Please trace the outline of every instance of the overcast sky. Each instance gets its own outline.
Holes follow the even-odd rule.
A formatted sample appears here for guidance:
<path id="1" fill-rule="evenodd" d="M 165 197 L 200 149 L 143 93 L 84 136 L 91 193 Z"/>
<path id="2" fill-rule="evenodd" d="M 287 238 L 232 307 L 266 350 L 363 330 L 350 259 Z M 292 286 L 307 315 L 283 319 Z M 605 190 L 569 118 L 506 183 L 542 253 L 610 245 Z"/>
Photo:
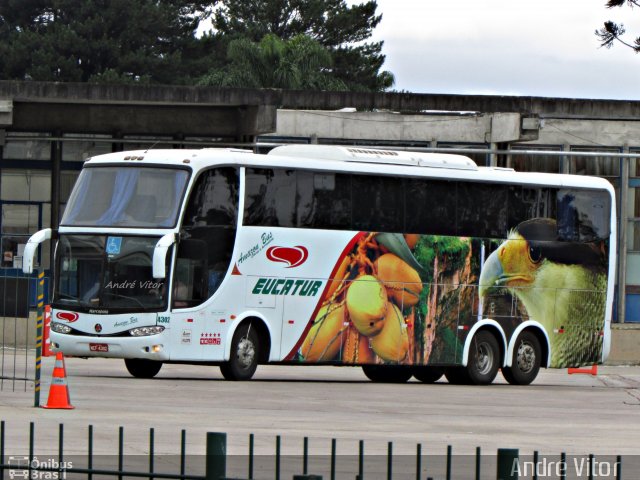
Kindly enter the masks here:
<path id="1" fill-rule="evenodd" d="M 609 49 L 601 48 L 593 32 L 609 19 L 624 23 L 630 40 L 640 35 L 640 9 L 625 7 L 609 10 L 604 7 L 605 0 L 377 0 L 379 13 L 383 15 L 382 21 L 374 31 L 374 40 L 384 40 L 385 68 L 395 74 L 395 89 L 421 93 L 522 95 L 558 97 L 640 100 L 640 55 L 621 45 Z M 361 2 L 348 0 L 349 4 Z"/>

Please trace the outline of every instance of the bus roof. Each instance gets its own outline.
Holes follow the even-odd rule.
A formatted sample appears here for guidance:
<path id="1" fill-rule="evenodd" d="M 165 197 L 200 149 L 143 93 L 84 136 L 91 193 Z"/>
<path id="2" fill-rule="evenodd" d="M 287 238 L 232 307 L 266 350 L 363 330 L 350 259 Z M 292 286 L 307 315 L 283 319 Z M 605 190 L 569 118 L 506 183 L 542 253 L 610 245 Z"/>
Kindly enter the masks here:
<path id="1" fill-rule="evenodd" d="M 478 167 L 470 158 L 460 155 L 386 150 L 356 147 L 317 145 L 289 145 L 273 149 L 268 155 L 256 154 L 249 150 L 222 148 L 123 151 L 96 156 L 88 159 L 85 165 L 92 166 L 100 164 L 142 166 L 183 166 L 196 172 L 217 164 L 253 167 L 297 168 L 329 172 L 373 173 L 383 175 L 406 176 L 499 183 L 507 183 L 605 189 L 614 195 L 613 185 L 605 179 L 591 176 L 533 172 L 517 172 L 510 168 Z"/>
<path id="2" fill-rule="evenodd" d="M 368 163 L 413 166 L 469 170 L 478 170 L 477 165 L 469 158 L 463 155 L 436 153 L 424 153 L 420 152 L 387 150 L 363 147 L 318 145 L 287 145 L 276 147 L 270 151 L 268 155 L 275 155 L 300 158 L 311 158 L 316 159 Z"/>

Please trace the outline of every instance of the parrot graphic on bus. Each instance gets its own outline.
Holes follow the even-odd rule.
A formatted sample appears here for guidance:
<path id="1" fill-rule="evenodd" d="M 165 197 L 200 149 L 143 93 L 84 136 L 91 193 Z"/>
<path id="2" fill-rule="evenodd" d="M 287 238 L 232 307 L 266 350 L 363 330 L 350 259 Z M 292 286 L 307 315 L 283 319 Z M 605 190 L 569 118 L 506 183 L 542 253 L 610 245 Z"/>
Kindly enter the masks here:
<path id="1" fill-rule="evenodd" d="M 585 365 L 598 362 L 602 352 L 602 331 L 604 326 L 607 284 L 605 246 L 603 241 L 588 243 L 557 241 L 557 227 L 555 219 L 537 218 L 521 223 L 509 233 L 506 241 L 490 254 L 483 267 L 479 281 L 481 298 L 497 288 L 504 288 L 522 303 L 530 319 L 542 323 L 550 340 L 551 354 L 550 367 L 559 367 Z"/>

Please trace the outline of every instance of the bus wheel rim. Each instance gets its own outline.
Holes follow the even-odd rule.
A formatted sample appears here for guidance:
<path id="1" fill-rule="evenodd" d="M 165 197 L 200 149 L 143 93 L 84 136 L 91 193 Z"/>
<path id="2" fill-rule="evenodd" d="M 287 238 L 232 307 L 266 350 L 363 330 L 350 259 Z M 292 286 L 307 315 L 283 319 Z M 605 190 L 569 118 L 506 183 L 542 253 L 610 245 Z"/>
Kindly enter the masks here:
<path id="1" fill-rule="evenodd" d="M 477 348 L 476 366 L 478 371 L 481 375 L 485 375 L 492 369 L 494 361 L 494 357 L 492 348 L 488 344 L 483 342 L 478 345 Z"/>
<path id="2" fill-rule="evenodd" d="M 521 372 L 525 373 L 529 373 L 534 367 L 535 361 L 535 351 L 532 345 L 526 342 L 522 342 L 518 347 L 517 356 L 517 362 L 518 368 Z"/>
<path id="3" fill-rule="evenodd" d="M 255 357 L 255 349 L 252 341 L 244 337 L 238 344 L 237 355 L 240 365 L 244 368 L 249 368 L 253 364 Z"/>

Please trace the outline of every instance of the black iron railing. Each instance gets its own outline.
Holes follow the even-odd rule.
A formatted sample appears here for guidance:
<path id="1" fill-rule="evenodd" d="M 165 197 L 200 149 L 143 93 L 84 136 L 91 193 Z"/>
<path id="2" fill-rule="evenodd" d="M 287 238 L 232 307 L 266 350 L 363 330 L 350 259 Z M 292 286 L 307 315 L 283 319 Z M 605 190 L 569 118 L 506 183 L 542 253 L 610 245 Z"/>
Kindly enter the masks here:
<path id="1" fill-rule="evenodd" d="M 591 480 L 622 479 L 622 455 L 597 457 L 592 454 L 582 456 L 552 455 L 541 456 L 536 450 L 531 456 L 520 456 L 518 449 L 499 449 L 495 455 L 483 455 L 479 446 L 473 455 L 454 455 L 452 446 L 447 446 L 444 455 L 426 455 L 420 443 L 416 445 L 415 454 L 394 455 L 393 443 L 388 441 L 386 455 L 365 455 L 365 445 L 363 440 L 358 441 L 358 454 L 339 454 L 337 439 L 331 439 L 327 454 L 310 453 L 308 436 L 303 438 L 301 455 L 282 455 L 282 436 L 276 436 L 274 454 L 256 456 L 255 435 L 249 434 L 247 455 L 227 455 L 227 434 L 211 432 L 206 434 L 204 455 L 187 455 L 186 430 L 181 431 L 176 454 L 156 454 L 156 437 L 154 428 L 149 429 L 148 446 L 144 455 L 125 453 L 124 427 L 118 427 L 117 452 L 113 455 L 97 455 L 94 451 L 95 431 L 93 425 L 88 425 L 85 454 L 65 454 L 64 424 L 59 424 L 57 452 L 53 455 L 36 452 L 35 424 L 30 422 L 27 448 L 7 444 L 5 421 L 0 421 L 0 477 L 14 479 L 92 479 L 96 477 L 196 480 L 262 479 L 279 480 L 290 478 L 297 480 L 314 480 L 347 478 L 359 480 L 380 479 L 392 480 L 455 479 L 496 479 L 500 480 L 556 478 L 562 480 L 570 478 L 583 478 Z M 632 462 L 625 478 L 639 478 L 640 468 Z M 83 442 L 76 437 L 72 440 L 74 452 L 79 450 Z"/>

